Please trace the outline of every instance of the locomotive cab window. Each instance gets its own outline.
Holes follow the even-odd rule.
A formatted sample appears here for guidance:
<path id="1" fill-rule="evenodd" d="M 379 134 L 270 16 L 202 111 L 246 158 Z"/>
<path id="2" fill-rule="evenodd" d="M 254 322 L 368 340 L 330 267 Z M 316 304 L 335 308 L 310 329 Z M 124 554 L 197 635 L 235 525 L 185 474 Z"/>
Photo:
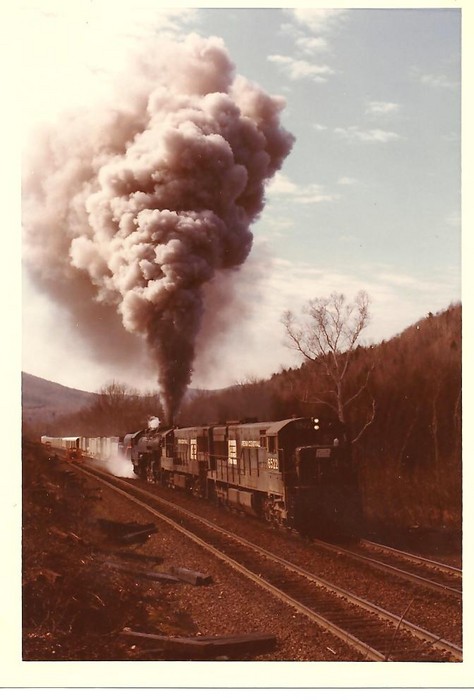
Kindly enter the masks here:
<path id="1" fill-rule="evenodd" d="M 276 438 L 275 436 L 272 436 L 268 437 L 268 451 L 274 454 L 277 450 Z"/>

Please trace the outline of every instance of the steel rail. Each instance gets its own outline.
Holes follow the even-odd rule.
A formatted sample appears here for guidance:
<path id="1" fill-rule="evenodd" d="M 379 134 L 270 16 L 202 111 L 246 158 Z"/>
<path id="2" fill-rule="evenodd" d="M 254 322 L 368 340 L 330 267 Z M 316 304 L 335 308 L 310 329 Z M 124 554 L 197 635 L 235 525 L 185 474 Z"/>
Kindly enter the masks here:
<path id="1" fill-rule="evenodd" d="M 425 565 L 443 572 L 454 575 L 457 577 L 462 577 L 462 569 L 457 567 L 452 566 L 445 563 L 433 560 L 408 552 L 394 548 L 384 544 L 364 539 L 360 539 L 360 543 L 400 557 L 420 564 Z"/>
<path id="2" fill-rule="evenodd" d="M 221 560 L 258 585 L 295 609 L 357 650 L 363 654 L 367 660 L 384 661 L 385 655 L 363 642 L 298 601 L 263 579 L 198 536 L 126 491 L 123 487 L 118 487 L 110 483 L 109 478 L 118 478 L 108 474 L 106 479 L 92 471 L 87 470 L 75 464 L 76 468 L 83 473 L 103 483 L 165 522 L 172 527 Z M 149 495 L 144 491 L 127 483 L 127 489 L 135 490 L 143 494 Z M 160 501 L 164 500 L 154 496 L 156 500 Z M 230 538 L 235 536 L 225 532 Z M 172 506 L 178 510 L 185 510 L 180 508 Z M 163 501 L 169 506 L 167 502 Z"/>
<path id="3" fill-rule="evenodd" d="M 462 598 L 462 590 L 448 586 L 445 584 L 430 580 L 416 574 L 398 568 L 394 566 L 355 552 L 351 550 L 325 542 L 321 540 L 312 540 L 317 547 L 349 556 L 349 557 L 365 563 L 372 567 L 383 571 L 387 571 L 406 580 L 412 581 L 418 584 L 439 592 L 440 591 L 459 598 Z"/>
<path id="4" fill-rule="evenodd" d="M 451 653 L 457 660 L 462 660 L 462 648 L 415 624 L 403 619 L 399 616 L 347 590 L 343 589 L 312 573 L 272 553 L 265 549 L 238 536 L 233 533 L 232 538 L 245 545 L 249 546 L 253 549 L 269 559 L 280 564 L 292 572 L 301 575 L 321 587 L 376 615 L 380 618 L 392 623 L 398 624 L 399 628 L 404 629 L 423 641 L 429 642 L 434 648 Z M 213 528 L 227 535 L 225 530 L 213 524 Z"/>
<path id="5" fill-rule="evenodd" d="M 198 515 L 190 512 L 178 505 L 172 504 L 156 495 L 150 493 L 144 489 L 127 483 L 128 488 L 169 507 L 206 525 L 209 529 L 214 530 L 220 534 L 232 539 L 260 554 L 268 559 L 309 580 L 325 590 L 329 591 L 388 622 L 395 624 L 425 642 L 429 642 L 432 647 L 451 654 L 457 660 L 462 660 L 462 649 L 458 646 L 390 612 L 350 592 L 335 585 L 259 546 L 210 522 Z M 269 583 L 263 580 L 197 536 L 160 513 L 125 492 L 123 488 L 118 488 L 110 484 L 111 488 L 118 491 L 152 512 L 176 528 L 207 549 L 214 550 L 217 556 L 233 566 L 237 564 L 238 570 L 269 590 L 280 598 L 308 616 L 346 641 L 350 638 L 352 646 L 356 638 L 300 603 L 294 600 Z M 109 477 L 122 483 L 117 477 L 107 474 L 107 480 L 95 477 L 109 485 Z M 368 645 L 361 641 L 357 640 L 364 647 L 357 650 L 367 653 Z M 385 658 L 380 652 L 373 650 L 377 656 L 373 660 L 381 660 Z M 343 636 L 334 631 L 341 630 Z"/>
<path id="6" fill-rule="evenodd" d="M 322 588 L 331 592 L 368 611 L 376 614 L 379 618 L 398 625 L 418 638 L 431 644 L 434 648 L 451 653 L 457 660 L 462 660 L 462 648 L 426 630 L 415 624 L 405 620 L 373 603 L 337 586 L 318 576 L 239 536 L 234 533 L 230 535 L 224 528 L 209 522 L 201 517 L 184 509 L 180 506 L 173 504 L 173 508 L 184 513 L 188 516 L 205 523 L 209 527 L 224 535 L 229 536 L 241 544 L 251 548 L 272 561 L 278 563 L 287 569 L 306 578 Z M 153 498 L 169 506 L 168 502 L 153 494 Z M 139 491 L 149 496 L 148 492 L 132 485 Z"/>

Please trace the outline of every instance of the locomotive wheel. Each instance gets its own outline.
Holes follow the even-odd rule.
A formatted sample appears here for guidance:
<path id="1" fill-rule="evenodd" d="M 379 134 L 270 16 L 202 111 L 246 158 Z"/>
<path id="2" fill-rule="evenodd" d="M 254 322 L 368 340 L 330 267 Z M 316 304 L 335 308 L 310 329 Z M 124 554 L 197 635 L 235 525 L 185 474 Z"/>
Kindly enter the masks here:
<path id="1" fill-rule="evenodd" d="M 275 502 L 271 499 L 264 496 L 262 504 L 262 511 L 264 519 L 268 522 L 274 525 L 281 526 L 283 525 L 283 521 L 281 513 L 281 510 L 275 507 Z"/>

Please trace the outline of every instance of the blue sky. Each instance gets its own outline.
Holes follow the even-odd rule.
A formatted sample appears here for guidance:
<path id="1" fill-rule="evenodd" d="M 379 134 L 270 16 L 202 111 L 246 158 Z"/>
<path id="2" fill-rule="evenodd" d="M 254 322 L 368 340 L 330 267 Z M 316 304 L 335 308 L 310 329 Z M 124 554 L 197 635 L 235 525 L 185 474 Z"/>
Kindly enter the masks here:
<path id="1" fill-rule="evenodd" d="M 371 298 L 372 321 L 364 336 L 367 343 L 390 338 L 431 311 L 436 312 L 461 299 L 461 14 L 454 3 L 446 3 L 447 8 L 346 10 L 210 9 L 158 11 L 154 2 L 119 3 L 111 16 L 108 3 L 62 3 L 30 0 L 22 18 L 26 49 L 24 67 L 24 131 L 76 105 L 92 106 L 99 95 L 103 97 L 111 77 L 127 67 L 129 53 L 143 41 L 164 31 L 177 38 L 191 32 L 222 37 L 239 74 L 261 85 L 268 93 L 283 95 L 287 103 L 281 122 L 296 138 L 292 151 L 267 189 L 267 206 L 252 230 L 255 236 L 252 254 L 243 269 L 239 290 L 247 302 L 247 314 L 237 319 L 214 352 L 213 372 L 197 358 L 193 385 L 213 388 L 251 377 L 265 377 L 300 360 L 285 347 L 280 317 L 286 308 L 298 311 L 307 299 L 339 291 L 351 298 L 362 288 Z M 154 376 L 134 366 L 118 375 L 115 366 L 93 362 L 86 346 L 78 341 L 66 326 L 58 328 L 58 311 L 25 280 L 23 303 L 23 370 L 77 388 L 95 390 L 114 377 L 143 388 L 154 385 Z M 265 272 L 256 282 L 251 270 L 263 261 Z"/>

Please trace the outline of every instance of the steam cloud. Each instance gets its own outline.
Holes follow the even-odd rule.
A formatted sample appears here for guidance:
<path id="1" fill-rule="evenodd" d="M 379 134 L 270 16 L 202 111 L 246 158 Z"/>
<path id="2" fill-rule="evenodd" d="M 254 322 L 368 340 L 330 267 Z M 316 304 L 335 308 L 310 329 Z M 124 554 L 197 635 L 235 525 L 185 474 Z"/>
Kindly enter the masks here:
<path id="1" fill-rule="evenodd" d="M 159 54 L 137 63 L 130 91 L 111 108 L 67 117 L 58 129 L 46 131 L 37 138 L 36 149 L 27 168 L 24 206 L 25 258 L 36 281 L 71 312 L 80 331 L 91 338 L 96 355 L 135 354 L 133 335 L 145 337 L 158 371 L 158 379 L 166 420 L 173 420 L 191 378 L 197 338 L 205 310 L 203 289 L 219 271 L 234 270 L 245 262 L 253 242 L 249 227 L 264 207 L 264 185 L 281 166 L 293 143 L 293 137 L 279 125 L 279 116 L 284 104 L 282 98 L 270 96 L 236 73 L 222 41 L 214 37 L 206 39 L 191 34 L 184 42 L 162 45 Z M 132 338 L 125 342 L 118 319 Z"/>

